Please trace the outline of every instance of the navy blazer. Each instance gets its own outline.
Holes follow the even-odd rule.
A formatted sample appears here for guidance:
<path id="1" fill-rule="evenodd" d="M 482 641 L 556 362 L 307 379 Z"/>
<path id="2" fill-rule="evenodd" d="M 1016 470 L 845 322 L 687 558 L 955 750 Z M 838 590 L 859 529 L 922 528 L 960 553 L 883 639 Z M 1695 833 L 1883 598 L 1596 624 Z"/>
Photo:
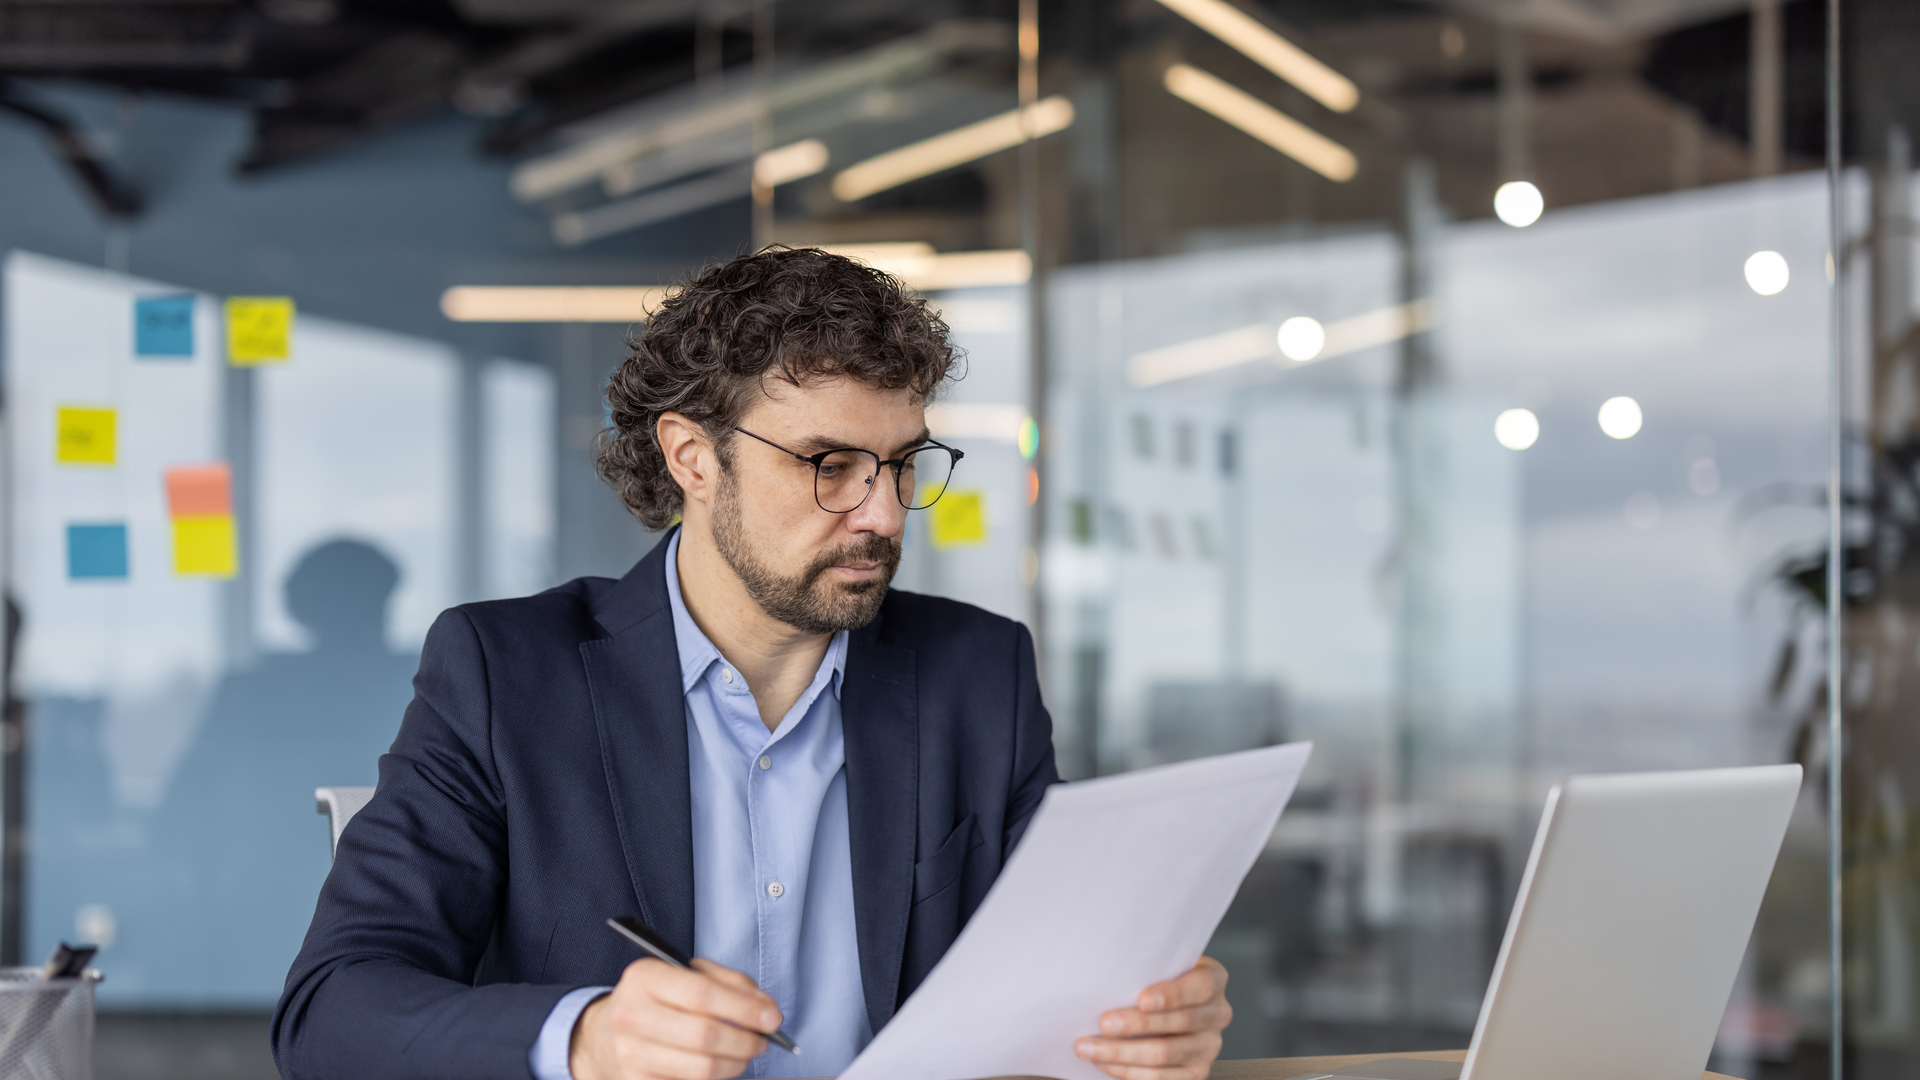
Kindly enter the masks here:
<path id="1" fill-rule="evenodd" d="M 381 761 L 378 793 L 347 827 L 272 1022 L 275 1059 L 286 1080 L 529 1079 L 528 1053 L 557 999 L 576 987 L 614 984 L 636 952 L 604 925 L 609 916 L 638 913 L 690 955 L 695 914 L 687 728 L 661 542 L 622 579 L 583 578 L 530 598 L 462 605 L 441 615 L 429 633 L 399 736 Z M 952 600 L 892 591 L 874 622 L 850 634 L 842 694 L 857 949 L 869 1020 L 877 1032 L 941 957 L 980 902 L 1057 774 L 1028 631 L 1022 625 Z"/>

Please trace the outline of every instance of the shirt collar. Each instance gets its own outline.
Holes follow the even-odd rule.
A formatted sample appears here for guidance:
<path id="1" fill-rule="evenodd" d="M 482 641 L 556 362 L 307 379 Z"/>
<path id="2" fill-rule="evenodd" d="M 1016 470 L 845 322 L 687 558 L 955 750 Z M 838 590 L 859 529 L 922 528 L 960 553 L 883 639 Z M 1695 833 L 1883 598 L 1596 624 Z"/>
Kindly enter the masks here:
<path id="1" fill-rule="evenodd" d="M 683 694 L 691 691 L 714 663 L 727 661 L 693 620 L 683 600 L 677 566 L 678 545 L 683 531 L 676 528 L 670 537 L 665 555 L 665 575 L 682 677 Z M 848 632 L 843 630 L 834 634 L 822 662 L 822 668 L 831 671 L 830 687 L 837 701 L 840 697 L 849 637 Z"/>

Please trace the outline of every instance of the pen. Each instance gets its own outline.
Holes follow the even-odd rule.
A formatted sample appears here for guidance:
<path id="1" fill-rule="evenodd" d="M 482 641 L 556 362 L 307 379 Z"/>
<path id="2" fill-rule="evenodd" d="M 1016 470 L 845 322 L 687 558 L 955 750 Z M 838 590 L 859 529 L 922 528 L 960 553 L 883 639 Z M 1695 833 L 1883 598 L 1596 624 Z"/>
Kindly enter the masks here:
<path id="1" fill-rule="evenodd" d="M 607 924 L 620 935 L 652 956 L 675 967 L 692 970 L 693 966 L 690 960 L 639 918 L 631 916 L 608 918 Z M 770 1042 L 798 1055 L 801 1051 L 784 1032 L 777 1031 L 765 1036 Z"/>

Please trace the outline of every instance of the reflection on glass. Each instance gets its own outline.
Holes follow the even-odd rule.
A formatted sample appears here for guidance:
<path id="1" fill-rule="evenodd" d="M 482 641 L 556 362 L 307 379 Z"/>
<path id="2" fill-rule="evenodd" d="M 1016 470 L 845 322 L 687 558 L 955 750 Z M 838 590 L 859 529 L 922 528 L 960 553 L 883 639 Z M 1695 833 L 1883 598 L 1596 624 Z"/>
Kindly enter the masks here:
<path id="1" fill-rule="evenodd" d="M 300 557 L 283 585 L 284 604 L 313 645 L 303 652 L 268 652 L 222 680 L 159 809 L 146 821 L 147 895 L 126 895 L 117 906 L 138 914 L 141 923 L 128 927 L 126 948 L 149 968 L 148 978 L 176 994 L 239 1002 L 270 997 L 284 979 L 289 945 L 297 949 L 328 864 L 324 830 L 316 831 L 311 792 L 320 786 L 373 785 L 378 779 L 375 763 L 391 742 L 407 702 L 417 655 L 388 648 L 389 607 L 402 575 L 393 559 L 373 544 L 342 539 L 323 542 Z"/>
<path id="2" fill-rule="evenodd" d="M 1911 827 L 1920 783 L 1920 747 L 1911 718 L 1920 686 L 1915 620 L 1916 461 L 1920 461 L 1920 415 L 1911 391 L 1917 374 L 1915 268 L 1920 251 L 1920 187 L 1913 172 L 1913 137 L 1920 123 L 1906 99 L 1910 67 L 1897 58 L 1914 40 L 1894 6 L 1861 3 L 1843 26 L 1842 103 L 1850 118 L 1839 164 L 1842 230 L 1837 268 L 1844 393 L 1838 406 L 1843 467 L 1839 543 L 1779 564 L 1774 580 L 1803 602 L 1805 634 L 1782 640 L 1775 697 L 1796 716 L 1798 751 L 1809 762 L 1836 767 L 1839 784 L 1838 884 L 1842 930 L 1840 962 L 1846 1076 L 1875 1080 L 1913 1075 L 1920 1060 L 1920 835 Z M 1785 252 L 1794 268 L 1820 265 Z M 1831 719 L 1836 703 L 1841 723 L 1837 745 Z M 1778 299 L 1804 291 L 1796 281 Z"/>
<path id="3" fill-rule="evenodd" d="M 1310 361 L 1319 357 L 1326 344 L 1327 334 L 1322 325 L 1315 319 L 1305 316 L 1296 316 L 1283 321 L 1278 330 L 1277 341 L 1280 351 L 1289 359 L 1300 362 Z"/>
<path id="4" fill-rule="evenodd" d="M 1521 228 L 1531 225 L 1538 220 L 1544 211 L 1544 198 L 1538 187 L 1529 181 L 1511 181 L 1501 185 L 1496 191 L 1493 205 L 1496 216 L 1508 225 Z"/>
<path id="5" fill-rule="evenodd" d="M 133 355 L 122 332 L 137 299 L 180 289 L 21 253 L 7 261 L 10 407 L 41 420 L 11 430 L 13 595 L 20 622 L 16 685 L 29 713 L 27 903 L 23 955 L 42 956 L 60 939 L 100 942 L 103 1007 L 266 1009 L 276 998 L 328 867 L 325 824 L 314 812 L 314 787 L 372 784 L 409 696 L 419 638 L 440 610 L 491 586 L 528 590 L 550 585 L 552 378 L 503 361 L 477 371 L 477 393 L 459 393 L 464 363 L 444 345 L 301 315 L 286 365 L 237 373 L 218 354 L 217 301 L 199 296 L 191 305 L 199 351 L 158 362 Z M 179 513 L 182 477 L 221 477 L 220 503 L 238 536 L 236 573 L 187 573 L 168 515 Z M 80 473 L 54 459 L 51 425 L 62 401 L 92 401 L 115 411 L 119 433 L 112 466 Z M 481 446 L 497 435 L 485 506 L 497 522 L 492 573 L 459 523 L 474 487 L 459 483 L 457 435 L 467 423 Z M 115 523 L 126 536 L 125 564 L 116 576 L 70 573 L 64 526 L 72 520 Z"/>
<path id="6" fill-rule="evenodd" d="M 1630 439 L 1642 429 L 1643 417 L 1639 404 L 1631 397 L 1612 397 L 1601 403 L 1597 417 L 1600 429 L 1610 437 L 1619 440 Z"/>
<path id="7" fill-rule="evenodd" d="M 1777 561 L 1815 549 L 1826 525 L 1819 507 L 1778 493 L 1821 483 L 1825 430 L 1825 298 L 1788 287 L 1763 296 L 1729 271 L 1762 249 L 1795 266 L 1825 251 L 1825 184 L 1801 157 L 1789 174 L 1755 181 L 1746 147 L 1668 66 L 1717 22 L 1673 9 L 1590 33 L 1521 16 L 1487 22 L 1452 12 L 1385 14 L 1306 4 L 1270 30 L 1355 81 L 1360 106 L 1343 114 L 1280 81 L 1198 20 L 1116 13 L 1096 97 L 1117 116 L 1110 142 L 1072 131 L 1075 156 L 1037 167 L 1087 201 L 1064 209 L 1045 276 L 1047 444 L 1041 626 L 1063 761 L 1083 772 L 1117 770 L 1290 737 L 1316 741 L 1315 764 L 1212 947 L 1235 973 L 1228 1057 L 1463 1046 L 1470 1034 L 1546 786 L 1568 771 L 1667 769 L 1785 760 L 1795 753 L 1791 714 L 1765 697 L 1781 636 L 1805 633 L 1800 599 L 1767 585 Z M 1810 789 L 1722 1033 L 1714 1066 L 1752 1077 L 1819 1053 L 1826 1037 L 1819 795 Z M 1357 167 L 1338 178 L 1254 130 L 1268 113 L 1350 150 Z M 1182 448 L 1233 446 L 1215 462 Z"/>
<path id="8" fill-rule="evenodd" d="M 1511 450 L 1523 450 L 1532 446 L 1539 436 L 1540 428 L 1537 416 L 1523 407 L 1503 410 L 1495 420 L 1494 431 L 1497 442 Z"/>
<path id="9" fill-rule="evenodd" d="M 778 19 L 691 27 L 690 82 L 636 89 L 512 163 L 511 195 L 550 214 L 539 257 L 588 272 L 713 208 L 755 206 L 753 243 L 826 244 L 906 278 L 951 325 L 968 373 L 927 411 L 932 435 L 967 455 L 951 489 L 909 520 L 897 586 L 968 599 L 1034 627 L 1063 768 L 1078 777 L 1301 737 L 1319 744 L 1311 771 L 1211 948 L 1234 972 L 1228 1056 L 1456 1047 L 1467 1041 L 1546 787 L 1562 773 L 1793 761 L 1842 770 L 1844 984 L 1828 967 L 1826 793 L 1809 784 L 1716 1044 L 1714 1067 L 1747 1078 L 1818 1077 L 1841 1042 L 1859 1076 L 1907 1076 L 1920 1050 L 1920 891 L 1916 887 L 1913 567 L 1920 439 L 1911 96 L 1912 21 L 1889 0 L 1843 0 L 1841 188 L 1827 186 L 1825 4 L 1374 4 L 1208 0 L 1040 5 L 1038 78 L 1023 87 L 1016 8 L 885 3 L 778 6 Z M 446 604 L 551 585 L 561 535 L 617 537 L 586 551 L 624 553 L 633 536 L 588 520 L 584 458 L 614 333 L 556 330 L 562 374 L 306 316 L 294 364 L 238 378 L 205 349 L 174 367 L 129 363 L 116 310 L 179 289 L 18 253 L 7 260 L 13 595 L 24 625 L 18 673 L 34 723 L 30 952 L 72 932 L 109 938 L 107 994 L 129 1003 L 255 1003 L 271 995 L 267 970 L 217 971 L 160 951 L 157 921 L 212 926 L 199 884 L 227 864 L 155 855 L 189 832 L 241 829 L 218 810 L 223 746 L 343 753 L 319 780 L 260 767 L 260 789 L 358 781 L 406 654 Z M 241 578 L 228 582 L 172 577 L 160 469 L 223 462 L 241 478 Z M 147 473 L 73 471 L 50 459 L 55 405 L 104 406 L 121 394 L 123 454 Z M 129 577 L 69 576 L 65 527 L 124 523 Z M 1832 407 L 1844 412 L 1846 531 L 1833 551 L 1824 496 Z M 319 822 L 285 819 L 290 836 L 288 880 L 324 870 Z M 1831 398 L 1828 281 L 1836 279 L 1848 382 Z M 358 664 L 365 700 L 300 689 Z M 310 580 L 341 582 L 338 621 L 303 598 Z M 901 487 L 917 505 L 935 492 L 919 468 Z M 217 336 L 207 297 L 194 340 Z"/>
<path id="10" fill-rule="evenodd" d="M 1748 257 L 1744 265 L 1744 274 L 1747 282 L 1754 291 L 1763 296 L 1775 295 L 1786 288 L 1790 279 L 1789 267 L 1784 258 L 1777 251 L 1758 251 Z"/>

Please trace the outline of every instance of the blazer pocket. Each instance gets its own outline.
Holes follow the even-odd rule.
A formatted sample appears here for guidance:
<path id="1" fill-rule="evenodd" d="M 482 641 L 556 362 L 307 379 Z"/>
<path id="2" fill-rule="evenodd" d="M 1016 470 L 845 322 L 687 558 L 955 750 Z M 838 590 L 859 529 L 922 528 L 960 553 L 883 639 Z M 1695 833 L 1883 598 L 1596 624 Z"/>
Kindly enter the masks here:
<path id="1" fill-rule="evenodd" d="M 984 839 L 979 835 L 975 815 L 970 814 L 960 821 L 948 838 L 930 855 L 915 863 L 913 881 L 913 901 L 916 905 L 942 892 L 957 882 L 965 866 L 968 853 L 984 844 Z"/>

